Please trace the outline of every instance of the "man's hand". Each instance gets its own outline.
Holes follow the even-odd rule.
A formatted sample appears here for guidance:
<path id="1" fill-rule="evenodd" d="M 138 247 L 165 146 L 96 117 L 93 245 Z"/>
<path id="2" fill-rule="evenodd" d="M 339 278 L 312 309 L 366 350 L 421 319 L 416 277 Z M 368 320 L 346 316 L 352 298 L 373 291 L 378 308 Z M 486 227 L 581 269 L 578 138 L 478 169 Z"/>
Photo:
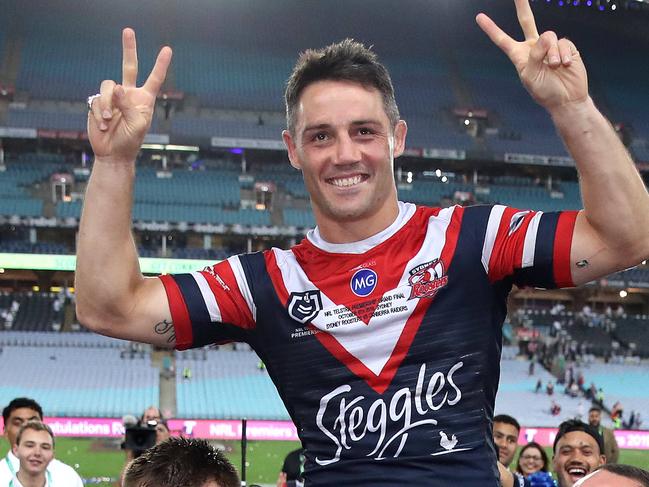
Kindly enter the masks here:
<path id="1" fill-rule="evenodd" d="M 501 487 L 514 487 L 514 476 L 501 462 L 497 462 L 498 469 L 500 474 L 500 481 Z"/>
<path id="2" fill-rule="evenodd" d="M 155 65 L 148 78 L 142 87 L 136 87 L 138 68 L 137 51 L 135 33 L 131 28 L 125 28 L 122 34 L 123 54 L 122 75 L 122 84 L 117 84 L 111 80 L 106 80 L 101 83 L 100 92 L 101 96 L 93 101 L 88 117 L 88 136 L 96 158 L 109 158 L 113 161 L 131 162 L 135 160 L 143 140 L 151 124 L 156 97 L 165 79 L 172 55 L 170 47 L 163 47 L 158 55 Z"/>
<path id="3" fill-rule="evenodd" d="M 533 14 L 528 0 L 514 0 L 519 22 L 526 40 L 520 42 L 516 41 L 502 30 L 484 12 L 475 17 L 478 24 L 494 43 L 507 55 L 514 65 L 524 86 L 536 101 L 549 111 L 564 105 L 585 101 L 588 97 L 587 73 L 580 55 L 573 43 L 566 38 L 558 39 L 556 33 L 548 31 L 539 36 Z"/>

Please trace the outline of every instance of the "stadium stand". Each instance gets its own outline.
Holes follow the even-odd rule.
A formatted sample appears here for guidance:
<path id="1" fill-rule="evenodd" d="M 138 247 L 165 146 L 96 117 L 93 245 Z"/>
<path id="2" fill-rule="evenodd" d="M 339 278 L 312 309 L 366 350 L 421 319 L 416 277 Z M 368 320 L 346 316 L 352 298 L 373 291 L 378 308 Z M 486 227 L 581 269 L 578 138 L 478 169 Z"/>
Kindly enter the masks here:
<path id="1" fill-rule="evenodd" d="M 50 416 L 120 417 L 135 410 L 142 410 L 151 404 L 157 404 L 159 397 L 159 371 L 151 366 L 149 354 L 135 355 L 131 358 L 118 349 L 94 346 L 79 348 L 80 340 L 76 338 L 66 343 L 76 343 L 76 346 L 50 345 L 29 346 L 17 338 L 14 345 L 7 345 L 13 341 L 3 337 L 2 353 L 0 357 L 0 370 L 12 372 L 4 374 L 5 379 L 0 387 L 0 401 L 7 403 L 14 397 L 24 396 L 27 384 L 30 396 L 37 397 Z M 49 373 L 43 374 L 44 368 Z M 49 335 L 47 341 L 52 341 Z"/>
<path id="2" fill-rule="evenodd" d="M 521 424 L 543 427 L 556 427 L 562 420 L 574 417 L 581 413 L 583 420 L 590 404 L 583 398 L 573 398 L 563 393 L 563 387 L 557 386 L 552 397 L 546 394 L 545 387 L 549 381 L 556 384 L 557 378 L 541 367 L 537 367 L 534 375 L 530 376 L 528 372 L 529 363 L 525 360 L 515 358 L 511 359 L 503 358 L 501 365 L 501 374 L 495 409 L 496 413 L 514 414 Z M 561 416 L 553 416 L 550 411 L 552 400 L 561 407 Z M 535 385 L 540 378 L 544 387 L 541 392 L 535 393 Z"/>
<path id="3" fill-rule="evenodd" d="M 275 387 L 255 352 L 231 350 L 204 350 L 202 351 L 176 352 L 177 415 L 181 418 L 207 418 L 238 419 L 243 417 L 260 419 L 289 420 L 288 414 L 278 395 Z M 192 378 L 185 378 L 184 373 L 188 368 Z"/>

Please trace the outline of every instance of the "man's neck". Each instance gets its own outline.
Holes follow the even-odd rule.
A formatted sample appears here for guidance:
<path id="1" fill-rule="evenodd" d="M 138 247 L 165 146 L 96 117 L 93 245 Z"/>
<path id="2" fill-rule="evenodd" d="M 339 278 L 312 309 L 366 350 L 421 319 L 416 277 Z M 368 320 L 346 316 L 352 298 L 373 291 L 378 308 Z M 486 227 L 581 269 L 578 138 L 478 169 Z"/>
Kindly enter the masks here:
<path id="1" fill-rule="evenodd" d="M 46 477 L 44 472 L 36 475 L 32 475 L 28 473 L 23 470 L 19 470 L 16 475 L 23 487 L 46 487 Z"/>

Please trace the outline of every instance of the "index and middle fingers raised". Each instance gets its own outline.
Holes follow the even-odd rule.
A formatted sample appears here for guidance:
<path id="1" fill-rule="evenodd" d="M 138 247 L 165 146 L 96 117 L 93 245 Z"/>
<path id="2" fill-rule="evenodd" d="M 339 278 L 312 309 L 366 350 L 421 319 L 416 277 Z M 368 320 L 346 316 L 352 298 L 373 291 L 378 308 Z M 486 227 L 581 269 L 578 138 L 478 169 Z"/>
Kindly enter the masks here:
<path id="1" fill-rule="evenodd" d="M 136 88 L 138 72 L 138 66 L 137 47 L 135 33 L 132 28 L 124 28 L 122 35 L 123 56 L 122 63 L 122 85 L 126 88 Z M 149 76 L 143 86 L 144 89 L 154 96 L 157 94 L 165 80 L 167 71 L 172 57 L 172 49 L 165 45 L 160 51 L 157 57 L 156 62 Z"/>
<path id="2" fill-rule="evenodd" d="M 517 60 L 512 57 L 515 49 L 519 43 L 497 26 L 493 20 L 483 13 L 481 13 L 475 18 L 478 24 L 491 40 L 495 44 L 505 52 L 515 64 Z M 517 17 L 525 38 L 525 42 L 535 42 L 539 39 L 539 35 L 534 16 L 530 5 L 529 0 L 514 0 L 516 9 Z"/>

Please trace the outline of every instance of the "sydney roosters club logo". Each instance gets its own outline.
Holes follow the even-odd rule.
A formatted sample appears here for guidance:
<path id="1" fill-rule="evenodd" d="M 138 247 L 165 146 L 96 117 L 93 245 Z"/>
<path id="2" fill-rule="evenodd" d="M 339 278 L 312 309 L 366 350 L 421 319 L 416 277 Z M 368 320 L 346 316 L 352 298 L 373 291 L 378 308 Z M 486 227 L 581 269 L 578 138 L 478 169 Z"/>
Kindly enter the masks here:
<path id="1" fill-rule="evenodd" d="M 448 280 L 448 276 L 444 274 L 444 267 L 441 259 L 437 259 L 419 265 L 409 271 L 410 276 L 408 281 L 411 288 L 411 293 L 408 299 L 419 298 L 433 298 L 440 289 L 447 285 Z"/>

